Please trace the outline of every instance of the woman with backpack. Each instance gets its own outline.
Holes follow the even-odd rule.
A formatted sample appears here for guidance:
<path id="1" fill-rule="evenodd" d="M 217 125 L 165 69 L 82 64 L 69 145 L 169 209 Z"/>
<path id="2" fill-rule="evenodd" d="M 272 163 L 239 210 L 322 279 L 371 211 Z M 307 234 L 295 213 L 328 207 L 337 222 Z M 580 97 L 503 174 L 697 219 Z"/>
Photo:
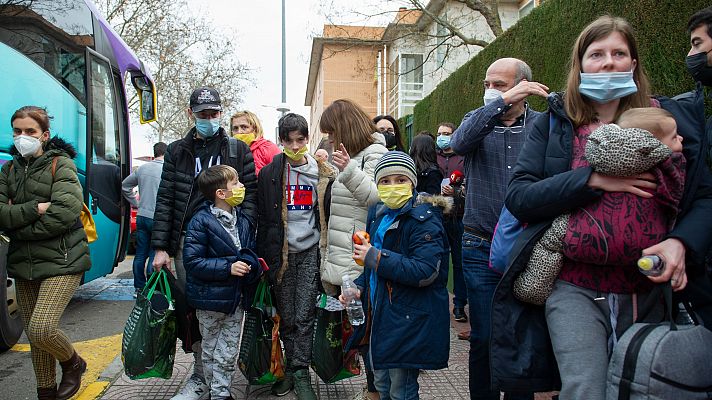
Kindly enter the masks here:
<path id="1" fill-rule="evenodd" d="M 521 312 L 525 308 L 508 298 L 513 278 L 523 269 L 531 249 L 553 218 L 599 200 L 602 192 L 625 192 L 648 198 L 659 183 L 650 172 L 627 178 L 613 177 L 594 172 L 583 155 L 589 135 L 599 126 L 612 122 L 628 109 L 661 105 L 657 100 L 651 99 L 648 80 L 642 66 L 632 28 L 624 19 L 604 16 L 590 23 L 580 34 L 573 47 L 569 74 L 565 93 L 548 96 L 549 111 L 536 121 L 519 156 L 505 200 L 506 206 L 516 218 L 527 224 L 509 258 L 510 264 L 493 299 L 493 332 L 502 332 L 491 341 L 493 386 L 512 385 L 514 379 L 542 382 L 556 379 L 524 366 L 527 358 L 537 360 L 537 368 L 548 369 L 557 364 L 562 384 L 560 398 L 601 400 L 606 397 L 606 376 L 610 354 L 616 342 L 644 311 L 642 307 L 655 283 L 670 282 L 674 290 L 682 290 L 686 284 L 685 258 L 692 260 L 709 241 L 708 229 L 694 216 L 698 209 L 709 207 L 694 189 L 685 193 L 676 225 L 665 240 L 644 250 L 642 254 L 656 254 L 665 260 L 665 270 L 659 277 L 647 277 L 640 273 L 635 265 L 598 265 L 564 258 L 562 269 L 543 310 L 546 323 L 535 323 L 539 311 L 530 309 L 525 317 Z M 514 362 L 504 359 L 514 337 L 521 337 L 521 329 L 529 329 L 527 346 L 518 346 L 516 352 L 522 357 Z M 687 146 L 684 152 L 688 165 L 688 180 L 692 177 L 690 166 L 699 163 L 699 146 Z M 544 335 L 549 335 L 556 363 L 546 361 Z M 662 317 L 662 303 L 658 300 L 647 314 L 647 320 Z M 704 172 L 700 169 L 697 176 L 692 181 L 699 179 Z M 507 377 L 506 371 L 519 371 Z M 526 370 L 529 377 L 520 376 Z M 684 135 L 698 132 L 679 132 Z"/>
<path id="2" fill-rule="evenodd" d="M 45 109 L 33 106 L 25 106 L 16 111 L 11 118 L 14 140 L 13 159 L 0 168 L 0 228 L 10 239 L 7 261 L 8 275 L 16 280 L 17 294 L 20 312 L 29 342 L 37 384 L 38 400 L 63 400 L 71 397 L 80 389 L 81 377 L 88 365 L 77 353 L 67 335 L 58 328 L 59 320 L 81 281 L 83 273 L 91 267 L 87 237 L 79 217 L 83 206 L 83 194 L 73 159 L 77 153 L 70 144 L 50 135 L 49 117 Z M 57 388 L 55 372 L 55 360 L 59 361 L 62 371 L 61 382 Z"/>

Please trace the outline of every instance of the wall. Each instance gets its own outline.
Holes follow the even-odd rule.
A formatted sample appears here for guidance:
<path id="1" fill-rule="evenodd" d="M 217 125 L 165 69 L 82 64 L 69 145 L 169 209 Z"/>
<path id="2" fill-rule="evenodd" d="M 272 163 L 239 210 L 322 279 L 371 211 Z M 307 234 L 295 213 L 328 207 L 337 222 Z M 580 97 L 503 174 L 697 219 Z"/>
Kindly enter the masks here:
<path id="1" fill-rule="evenodd" d="M 567 65 L 573 43 L 582 29 L 599 16 L 608 13 L 626 18 L 636 30 L 642 64 L 649 75 L 653 93 L 671 96 L 691 89 L 695 85 L 685 69 L 685 57 L 689 49 L 689 37 L 686 32 L 686 22 L 694 12 L 710 5 L 708 0 L 663 1 L 659 0 L 547 0 L 520 21 L 447 78 L 428 96 L 416 105 L 414 112 L 414 131 L 432 130 L 441 120 L 460 121 L 466 112 L 482 105 L 483 88 L 481 83 L 484 78 L 487 67 L 495 60 L 502 57 L 516 57 L 525 61 L 532 67 L 534 80 L 542 82 L 557 92 L 564 88 L 568 69 Z M 536 110 L 545 110 L 545 103 L 541 98 L 529 99 Z"/>

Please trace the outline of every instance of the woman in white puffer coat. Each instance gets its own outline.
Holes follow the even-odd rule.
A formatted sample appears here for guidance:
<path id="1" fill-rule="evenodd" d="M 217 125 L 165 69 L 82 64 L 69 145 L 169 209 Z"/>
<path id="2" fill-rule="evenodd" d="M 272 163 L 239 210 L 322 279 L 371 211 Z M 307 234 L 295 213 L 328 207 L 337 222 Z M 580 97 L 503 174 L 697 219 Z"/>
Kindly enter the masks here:
<path id="1" fill-rule="evenodd" d="M 366 113 L 352 101 L 341 99 L 334 102 L 323 112 L 320 121 L 320 130 L 327 135 L 334 149 L 332 162 L 341 171 L 332 186 L 326 255 L 322 253 L 321 278 L 326 293 L 335 296 L 345 274 L 354 279 L 362 273 L 363 267 L 358 266 L 352 258 L 353 252 L 352 236 L 355 231 L 365 230 L 368 208 L 379 201 L 376 183 L 374 181 L 374 169 L 380 159 L 387 151 L 383 135 L 376 132 L 376 127 Z"/>

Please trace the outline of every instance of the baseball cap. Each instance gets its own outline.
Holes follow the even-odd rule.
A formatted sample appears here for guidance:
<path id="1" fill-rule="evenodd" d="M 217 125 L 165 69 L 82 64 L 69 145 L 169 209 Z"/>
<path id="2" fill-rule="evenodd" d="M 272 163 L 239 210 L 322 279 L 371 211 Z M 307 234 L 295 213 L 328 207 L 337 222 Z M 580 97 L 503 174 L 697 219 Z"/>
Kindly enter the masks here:
<path id="1" fill-rule="evenodd" d="M 193 91 L 190 97 L 190 107 L 193 112 L 199 112 L 205 110 L 213 110 L 222 111 L 221 100 L 218 91 L 213 88 L 207 87 L 199 87 Z"/>

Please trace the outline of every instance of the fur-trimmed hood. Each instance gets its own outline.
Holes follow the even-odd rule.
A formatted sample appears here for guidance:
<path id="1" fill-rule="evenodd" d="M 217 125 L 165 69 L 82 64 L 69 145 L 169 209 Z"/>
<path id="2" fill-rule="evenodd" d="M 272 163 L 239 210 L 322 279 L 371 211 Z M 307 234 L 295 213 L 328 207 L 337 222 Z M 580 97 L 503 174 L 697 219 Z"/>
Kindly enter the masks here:
<path id="1" fill-rule="evenodd" d="M 57 150 L 65 153 L 69 158 L 73 159 L 77 156 L 77 152 L 73 145 L 67 142 L 63 139 L 57 136 L 53 136 L 44 146 L 43 151 L 47 152 L 51 150 Z M 9 153 L 14 156 L 15 155 L 20 156 L 19 152 L 13 144 L 10 149 Z"/>
<path id="2" fill-rule="evenodd" d="M 452 212 L 454 205 L 454 201 L 452 197 L 448 197 L 440 195 L 431 195 L 427 193 L 419 193 L 416 198 L 415 205 L 428 204 L 441 209 L 444 214 L 449 214 Z"/>

